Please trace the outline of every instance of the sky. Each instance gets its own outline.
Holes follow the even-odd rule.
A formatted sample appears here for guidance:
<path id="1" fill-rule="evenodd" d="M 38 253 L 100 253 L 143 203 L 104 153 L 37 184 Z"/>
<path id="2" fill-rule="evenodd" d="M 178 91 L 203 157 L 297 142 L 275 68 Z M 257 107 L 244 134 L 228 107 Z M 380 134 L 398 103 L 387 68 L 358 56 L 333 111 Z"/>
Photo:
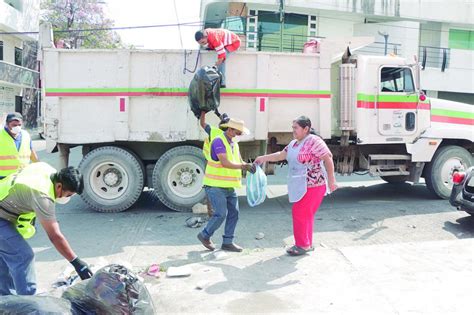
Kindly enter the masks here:
<path id="1" fill-rule="evenodd" d="M 200 0 L 102 0 L 107 17 L 115 21 L 115 27 L 132 26 L 151 25 L 174 24 L 186 22 L 196 22 L 200 20 Z M 182 45 L 180 39 L 180 33 L 177 26 L 171 27 L 165 27 L 117 31 L 121 37 L 124 43 L 133 45 L 135 48 L 144 49 L 177 49 L 181 48 L 190 49 L 197 49 L 197 44 L 194 40 L 194 33 L 200 28 L 196 26 L 181 26 Z"/>

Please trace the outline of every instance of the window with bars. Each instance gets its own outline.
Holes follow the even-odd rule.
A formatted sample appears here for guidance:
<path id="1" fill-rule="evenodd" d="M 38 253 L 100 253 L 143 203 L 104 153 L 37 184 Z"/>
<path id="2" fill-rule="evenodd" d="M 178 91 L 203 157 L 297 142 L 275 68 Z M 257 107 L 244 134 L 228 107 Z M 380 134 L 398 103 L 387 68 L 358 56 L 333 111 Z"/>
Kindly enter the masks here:
<path id="1" fill-rule="evenodd" d="M 258 11 L 257 44 L 257 50 L 262 51 L 277 51 L 290 52 L 301 51 L 305 42 L 307 42 L 309 33 L 308 28 L 308 16 L 300 14 L 288 13 L 285 14 L 283 24 L 280 20 L 280 15 L 278 12 L 262 11 Z"/>

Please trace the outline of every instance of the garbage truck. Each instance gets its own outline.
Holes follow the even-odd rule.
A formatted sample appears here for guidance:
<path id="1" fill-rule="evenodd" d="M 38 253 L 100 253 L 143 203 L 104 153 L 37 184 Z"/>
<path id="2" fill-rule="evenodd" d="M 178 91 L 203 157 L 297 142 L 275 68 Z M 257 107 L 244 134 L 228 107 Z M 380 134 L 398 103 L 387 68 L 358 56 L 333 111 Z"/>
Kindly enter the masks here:
<path id="1" fill-rule="evenodd" d="M 417 182 L 424 178 L 428 189 L 441 198 L 449 198 L 452 173 L 473 166 L 474 113 L 471 105 L 426 97 L 420 84 L 419 64 L 415 61 L 395 56 L 366 56 L 357 54 L 357 49 L 372 43 L 373 37 L 322 38 L 318 53 L 237 52 L 227 60 L 227 88 L 221 89 L 220 112 L 243 120 L 252 133 L 239 138 L 243 160 L 249 160 L 263 154 L 279 151 L 292 140 L 292 120 L 303 114 L 310 118 L 316 131 L 326 142 L 333 153 L 337 173 L 346 175 L 363 172 L 380 177 L 388 183 Z M 56 49 L 52 43 L 51 29 L 42 24 L 40 58 L 42 97 L 42 122 L 48 152 L 59 151 L 63 166 L 68 164 L 69 149 L 81 146 L 83 157 L 79 166 L 84 176 L 85 188 L 81 198 L 93 209 L 103 212 L 125 211 L 135 203 L 146 187 L 152 190 L 163 204 L 176 211 L 188 211 L 205 197 L 202 185 L 206 164 L 201 148 L 206 135 L 188 106 L 187 91 L 194 74 L 186 70 L 196 62 L 197 67 L 213 64 L 215 54 L 204 51 L 111 49 Z M 218 124 L 218 117 L 209 112 L 206 119 L 212 124 Z M 272 175 L 274 164 L 268 164 L 264 170 Z"/>

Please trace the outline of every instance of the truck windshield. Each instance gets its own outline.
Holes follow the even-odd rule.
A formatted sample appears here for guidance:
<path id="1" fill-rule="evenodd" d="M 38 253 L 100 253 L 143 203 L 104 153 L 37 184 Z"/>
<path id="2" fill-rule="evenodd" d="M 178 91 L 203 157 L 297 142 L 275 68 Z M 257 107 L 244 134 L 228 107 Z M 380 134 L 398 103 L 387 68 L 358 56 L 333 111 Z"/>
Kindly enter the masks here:
<path id="1" fill-rule="evenodd" d="M 411 93 L 415 91 L 411 69 L 407 68 L 383 67 L 381 70 L 381 92 L 390 92 Z"/>

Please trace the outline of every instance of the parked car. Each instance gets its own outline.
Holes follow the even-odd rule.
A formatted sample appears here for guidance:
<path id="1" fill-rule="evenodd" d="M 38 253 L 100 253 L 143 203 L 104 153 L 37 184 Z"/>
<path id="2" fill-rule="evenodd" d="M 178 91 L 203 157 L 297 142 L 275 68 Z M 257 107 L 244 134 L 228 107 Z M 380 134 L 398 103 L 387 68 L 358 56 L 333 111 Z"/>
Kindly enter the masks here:
<path id="1" fill-rule="evenodd" d="M 474 215 L 474 167 L 471 167 L 464 172 L 455 172 L 453 175 L 453 186 L 450 198 L 450 204 L 456 207 L 458 210 L 467 212 L 471 215 Z"/>

